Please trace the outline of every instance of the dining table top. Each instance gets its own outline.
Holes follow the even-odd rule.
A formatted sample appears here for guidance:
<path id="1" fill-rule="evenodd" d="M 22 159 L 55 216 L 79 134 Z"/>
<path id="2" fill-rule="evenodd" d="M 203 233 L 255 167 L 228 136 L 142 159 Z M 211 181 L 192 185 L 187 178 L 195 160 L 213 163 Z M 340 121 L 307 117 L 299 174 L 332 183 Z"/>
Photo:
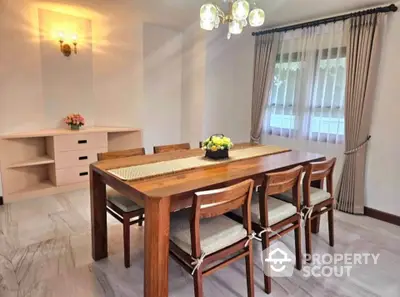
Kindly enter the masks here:
<path id="1" fill-rule="evenodd" d="M 127 193 L 131 189 L 138 193 L 150 198 L 157 198 L 177 196 L 198 190 L 234 181 L 239 181 L 249 177 L 266 174 L 265 173 L 311 162 L 323 160 L 325 157 L 319 154 L 295 150 L 286 149 L 284 152 L 229 162 L 219 163 L 214 166 L 195 168 L 188 170 L 150 177 L 138 180 L 126 181 L 119 178 L 107 171 L 113 169 L 185 158 L 204 155 L 204 150 L 198 149 L 185 150 L 165 153 L 139 156 L 101 161 L 91 164 L 93 170 L 109 181 L 106 183 L 112 186 L 116 184 L 122 186 L 123 192 Z M 239 144 L 233 149 L 241 149 L 255 146 L 252 144 Z"/>

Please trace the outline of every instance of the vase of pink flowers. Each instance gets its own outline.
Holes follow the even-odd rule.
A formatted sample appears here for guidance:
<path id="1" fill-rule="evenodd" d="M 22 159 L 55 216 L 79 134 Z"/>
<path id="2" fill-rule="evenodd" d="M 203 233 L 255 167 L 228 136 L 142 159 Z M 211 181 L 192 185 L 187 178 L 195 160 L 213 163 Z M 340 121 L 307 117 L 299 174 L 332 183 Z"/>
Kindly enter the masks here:
<path id="1" fill-rule="evenodd" d="M 69 114 L 71 115 L 66 116 L 64 120 L 65 123 L 70 126 L 71 130 L 79 130 L 81 126 L 84 126 L 85 122 L 85 120 L 83 116 L 79 114 Z"/>

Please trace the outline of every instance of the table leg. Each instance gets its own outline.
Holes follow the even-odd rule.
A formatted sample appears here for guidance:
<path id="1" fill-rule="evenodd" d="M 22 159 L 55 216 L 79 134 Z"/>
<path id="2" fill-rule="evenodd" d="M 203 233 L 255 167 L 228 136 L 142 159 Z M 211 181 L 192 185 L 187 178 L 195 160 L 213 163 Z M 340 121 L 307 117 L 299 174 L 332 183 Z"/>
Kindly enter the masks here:
<path id="1" fill-rule="evenodd" d="M 91 215 L 92 253 L 93 260 L 97 261 L 104 258 L 108 257 L 107 226 L 106 201 L 106 188 L 104 183 L 100 175 L 92 169 L 90 171 L 90 175 Z"/>
<path id="2" fill-rule="evenodd" d="M 148 198 L 146 196 L 145 203 L 145 241 L 144 250 L 145 254 L 144 265 L 144 297 L 168 297 L 168 271 L 169 249 L 170 214 L 170 197 L 165 197 L 160 199 Z"/>

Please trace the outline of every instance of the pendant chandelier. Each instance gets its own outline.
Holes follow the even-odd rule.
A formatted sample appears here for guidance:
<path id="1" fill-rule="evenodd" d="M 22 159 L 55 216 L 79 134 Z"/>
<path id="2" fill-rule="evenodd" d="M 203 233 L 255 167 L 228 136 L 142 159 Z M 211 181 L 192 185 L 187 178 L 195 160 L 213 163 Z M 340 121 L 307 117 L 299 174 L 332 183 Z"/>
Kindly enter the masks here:
<path id="1" fill-rule="evenodd" d="M 212 3 L 208 3 L 203 5 L 200 10 L 200 27 L 205 30 L 211 31 L 215 28 L 218 28 L 221 23 L 229 25 L 229 30 L 227 35 L 227 39 L 230 39 L 232 34 L 234 35 L 241 34 L 243 30 L 249 23 L 251 27 L 258 27 L 263 25 L 265 20 L 265 12 L 261 9 L 256 7 L 255 2 L 250 12 L 250 6 L 247 0 L 225 0 L 222 2 L 228 2 L 229 6 L 229 12 L 224 12 L 222 8 L 216 4 Z"/>

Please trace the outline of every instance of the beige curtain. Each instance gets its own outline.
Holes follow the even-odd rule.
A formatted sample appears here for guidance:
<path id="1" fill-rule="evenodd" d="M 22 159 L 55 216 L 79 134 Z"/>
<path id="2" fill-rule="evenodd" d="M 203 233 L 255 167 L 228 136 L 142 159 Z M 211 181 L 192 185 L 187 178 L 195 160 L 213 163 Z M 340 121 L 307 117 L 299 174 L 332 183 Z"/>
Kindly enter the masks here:
<path id="1" fill-rule="evenodd" d="M 367 149 L 375 92 L 380 53 L 382 34 L 382 28 L 384 24 L 385 14 L 372 14 L 352 18 L 346 22 L 349 29 L 347 48 L 347 60 L 345 114 L 345 144 L 346 150 L 343 170 L 336 193 L 337 205 L 337 209 L 349 213 L 360 214 L 364 214 L 365 172 Z"/>
<path id="2" fill-rule="evenodd" d="M 255 40 L 254 66 L 253 85 L 252 103 L 251 126 L 251 142 L 259 144 L 261 136 L 263 121 L 267 104 L 268 98 L 267 94 L 269 94 L 271 88 L 278 49 L 280 43 L 281 33 L 273 33 L 269 34 L 257 36 L 256 35 Z"/>

